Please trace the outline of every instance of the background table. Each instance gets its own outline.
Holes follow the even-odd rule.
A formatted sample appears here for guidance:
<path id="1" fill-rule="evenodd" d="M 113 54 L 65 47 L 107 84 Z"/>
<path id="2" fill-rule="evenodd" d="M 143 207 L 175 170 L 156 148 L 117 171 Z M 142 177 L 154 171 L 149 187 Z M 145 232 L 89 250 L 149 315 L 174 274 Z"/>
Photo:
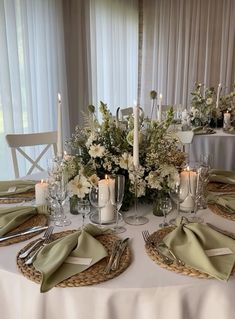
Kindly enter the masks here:
<path id="1" fill-rule="evenodd" d="M 193 141 L 190 147 L 189 155 L 192 162 L 198 161 L 200 158 L 200 154 L 211 154 L 214 158 L 213 162 L 213 167 L 218 169 L 229 170 L 235 170 L 235 135 L 225 133 L 222 129 L 218 129 L 215 134 L 201 135 L 194 135 Z"/>
<path id="2" fill-rule="evenodd" d="M 93 286 L 73 288 L 55 288 L 44 294 L 39 293 L 39 285 L 25 278 L 18 270 L 16 264 L 16 256 L 18 251 L 26 245 L 28 241 L 0 248 L 0 300 L 1 318 L 12 319 L 20 318 L 25 319 L 75 319 L 79 318 L 84 319 L 149 319 L 156 318 L 167 319 L 171 318 L 180 319 L 184 318 L 191 319 L 230 319 L 234 317 L 235 309 L 234 297 L 235 293 L 235 276 L 231 277 L 228 282 L 221 282 L 215 279 L 199 279 L 181 275 L 161 268 L 150 259 L 145 251 L 141 231 L 147 229 L 151 232 L 156 231 L 162 218 L 153 215 L 151 206 L 142 206 L 138 208 L 150 219 L 148 224 L 141 226 L 134 226 L 126 225 L 127 231 L 120 237 L 130 237 L 130 245 L 133 255 L 132 263 L 127 270 L 118 277 L 106 282 Z M 226 220 L 212 213 L 207 209 L 198 213 L 207 221 L 234 232 L 235 228 L 235 222 Z M 81 216 L 68 215 L 72 220 L 72 225 L 66 228 L 77 229 L 81 223 Z M 56 231 L 61 231 L 61 228 L 56 228 Z"/>

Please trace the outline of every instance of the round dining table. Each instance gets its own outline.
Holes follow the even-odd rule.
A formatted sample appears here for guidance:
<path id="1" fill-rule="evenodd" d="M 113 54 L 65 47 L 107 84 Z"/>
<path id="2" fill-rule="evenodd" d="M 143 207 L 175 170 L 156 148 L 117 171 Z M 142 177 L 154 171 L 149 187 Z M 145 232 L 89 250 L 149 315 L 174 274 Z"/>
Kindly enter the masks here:
<path id="1" fill-rule="evenodd" d="M 216 129 L 214 134 L 195 134 L 189 148 L 189 155 L 190 161 L 195 162 L 199 161 L 200 155 L 205 154 L 203 155 L 213 154 L 213 164 L 212 162 L 213 168 L 224 170 L 228 170 L 235 171 L 235 134 L 232 134 L 224 132 L 223 129 Z"/>
<path id="2" fill-rule="evenodd" d="M 209 279 L 202 279 L 188 276 L 161 268 L 146 253 L 144 241 L 142 237 L 142 230 L 148 230 L 152 233 L 158 230 L 162 217 L 152 215 L 152 205 L 138 205 L 138 213 L 146 216 L 150 221 L 146 224 L 141 226 L 125 225 L 127 231 L 119 235 L 121 238 L 130 237 L 129 244 L 133 258 L 128 268 L 118 276 L 102 283 L 83 287 L 68 287 L 64 288 L 56 287 L 45 293 L 40 293 L 40 285 L 26 278 L 17 268 L 16 259 L 17 254 L 30 240 L 6 246 L 0 248 L 0 311 L 2 319 L 69 319 L 150 319 L 167 319 L 171 318 L 180 319 L 229 319 L 234 318 L 235 308 L 234 296 L 235 292 L 235 276 L 231 276 L 227 283 L 213 278 Z M 221 217 L 213 213 L 208 209 L 197 212 L 199 216 L 203 218 L 205 222 L 209 222 L 231 232 L 235 232 L 235 222 Z M 71 225 L 63 228 L 55 227 L 55 233 L 68 229 L 77 229 L 81 226 L 82 220 L 81 215 L 72 215 L 68 212 L 68 217 L 72 221 Z M 133 213 L 131 209 L 127 214 Z"/>

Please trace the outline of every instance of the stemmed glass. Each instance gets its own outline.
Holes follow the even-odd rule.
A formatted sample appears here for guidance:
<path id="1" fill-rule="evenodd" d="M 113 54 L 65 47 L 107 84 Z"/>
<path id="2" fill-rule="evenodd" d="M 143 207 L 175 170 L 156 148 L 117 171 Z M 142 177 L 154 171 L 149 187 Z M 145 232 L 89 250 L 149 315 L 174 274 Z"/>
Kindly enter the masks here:
<path id="1" fill-rule="evenodd" d="M 88 200 L 84 200 L 82 199 L 77 202 L 77 209 L 78 213 L 81 213 L 82 215 L 82 228 L 84 228 L 85 224 L 85 218 L 90 212 L 90 202 Z"/>
<path id="2" fill-rule="evenodd" d="M 169 224 L 166 220 L 166 217 L 170 211 L 171 211 L 172 207 L 171 199 L 168 197 L 164 197 L 160 199 L 160 202 L 159 207 L 163 213 L 164 218 L 162 223 L 159 224 L 159 227 L 162 228 L 169 226 Z"/>
<path id="3" fill-rule="evenodd" d="M 97 209 L 98 209 L 98 217 L 99 225 L 102 226 L 102 222 L 101 209 L 103 208 L 109 203 L 110 195 L 109 187 L 105 188 L 105 190 L 96 186 L 92 186 L 91 190 L 89 194 L 89 198 L 91 205 Z"/>
<path id="4" fill-rule="evenodd" d="M 114 196 L 110 196 L 110 200 L 111 204 L 115 206 L 115 210 L 116 224 L 113 228 L 114 233 L 121 233 L 126 231 L 126 228 L 122 226 L 119 226 L 119 211 L 122 205 L 123 197 L 124 197 L 125 183 L 125 176 L 121 175 L 117 175 L 116 174 L 115 179 Z"/>
<path id="5" fill-rule="evenodd" d="M 169 194 L 170 197 L 176 205 L 176 218 L 170 220 L 169 223 L 174 225 L 177 218 L 178 217 L 180 216 L 180 204 L 184 202 L 184 201 L 188 195 L 188 191 L 189 191 L 188 187 L 186 187 L 181 183 L 178 182 L 170 189 Z"/>
<path id="6" fill-rule="evenodd" d="M 194 193 L 191 189 L 192 187 L 190 179 L 189 180 L 189 184 L 190 192 L 194 201 L 194 208 L 193 212 L 194 216 L 189 218 L 189 221 L 192 222 L 199 223 L 203 223 L 204 219 L 198 216 L 197 217 L 197 213 L 201 199 L 202 194 L 201 191 L 201 168 L 200 166 L 197 170 L 196 185 L 196 189 Z"/>
<path id="7" fill-rule="evenodd" d="M 55 226 L 61 227 L 70 225 L 71 224 L 71 220 L 69 220 L 66 216 L 64 212 L 64 204 L 67 197 L 67 181 L 66 177 L 62 175 L 60 179 L 55 181 L 55 196 L 59 206 L 59 211 L 58 218 L 55 222 Z"/>

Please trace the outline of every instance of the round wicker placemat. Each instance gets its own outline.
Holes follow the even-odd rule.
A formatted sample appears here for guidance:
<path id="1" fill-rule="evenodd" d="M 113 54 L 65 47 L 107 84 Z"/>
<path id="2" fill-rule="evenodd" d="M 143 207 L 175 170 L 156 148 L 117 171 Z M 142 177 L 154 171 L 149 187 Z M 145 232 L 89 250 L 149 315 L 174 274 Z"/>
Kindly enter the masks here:
<path id="1" fill-rule="evenodd" d="M 207 187 L 207 191 L 213 192 L 224 193 L 235 193 L 235 185 L 228 184 L 215 182 L 212 182 L 208 183 Z"/>
<path id="2" fill-rule="evenodd" d="M 108 256 L 86 270 L 67 279 L 56 285 L 56 287 L 63 287 L 61 288 L 70 287 L 75 287 L 91 285 L 100 283 L 108 280 L 118 276 L 130 265 L 131 261 L 131 252 L 128 246 L 121 257 L 119 268 L 115 271 L 111 271 L 110 274 L 105 274 L 104 270 L 107 265 L 114 241 L 120 238 L 113 235 L 101 235 L 96 237 L 104 246 L 107 250 Z M 41 273 L 36 270 L 33 265 L 26 265 L 23 260 L 18 257 L 21 251 L 17 254 L 17 265 L 22 274 L 29 279 L 37 283 L 41 283 Z M 58 238 L 63 237 L 75 231 L 76 230 L 72 230 L 58 233 L 52 235 L 52 239 L 54 240 Z M 26 250 L 28 245 L 21 250 L 23 251 Z"/>
<path id="3" fill-rule="evenodd" d="M 45 215 L 41 214 L 37 214 L 26 221 L 22 224 L 17 227 L 10 232 L 4 236 L 9 235 L 13 232 L 20 231 L 30 227 L 37 226 L 43 226 L 47 225 L 48 221 L 48 217 Z M 23 241 L 27 240 L 37 235 L 43 231 L 42 229 L 42 231 L 38 231 L 30 234 L 24 235 L 10 239 L 0 242 L 0 247 L 3 246 L 5 246 L 17 243 Z"/>
<path id="4" fill-rule="evenodd" d="M 197 270 L 186 265 L 179 265 L 175 263 L 173 263 L 169 265 L 165 263 L 164 262 L 163 257 L 150 245 L 146 244 L 145 246 L 147 254 L 149 255 L 151 259 L 161 267 L 168 270 L 173 271 L 180 274 L 199 278 L 212 278 L 211 276 L 198 270 Z M 159 230 L 150 235 L 150 241 L 153 241 L 156 245 L 161 242 L 164 237 L 174 229 L 174 227 L 168 227 Z M 235 274 L 235 265 L 232 270 L 231 275 Z"/>
<path id="5" fill-rule="evenodd" d="M 208 206 L 212 212 L 224 218 L 235 221 L 235 212 L 233 213 L 232 213 L 227 209 L 224 207 L 214 204 L 208 204 Z"/>

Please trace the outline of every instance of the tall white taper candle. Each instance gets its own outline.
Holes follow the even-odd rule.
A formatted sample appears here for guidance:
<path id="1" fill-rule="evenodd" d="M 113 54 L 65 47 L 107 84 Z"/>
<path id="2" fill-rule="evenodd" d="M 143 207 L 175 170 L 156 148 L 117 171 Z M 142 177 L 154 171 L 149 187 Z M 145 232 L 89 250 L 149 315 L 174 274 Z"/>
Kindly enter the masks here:
<path id="1" fill-rule="evenodd" d="M 138 106 L 134 106 L 133 108 L 134 122 L 134 128 L 133 145 L 133 163 L 136 169 L 139 165 L 139 108 Z"/>
<path id="2" fill-rule="evenodd" d="M 219 106 L 220 91 L 221 87 L 221 83 L 219 83 L 217 91 L 217 97 L 216 104 L 216 108 L 220 107 Z"/>
<path id="3" fill-rule="evenodd" d="M 63 152 L 62 135 L 62 113 L 61 96 L 59 92 L 58 95 L 58 99 L 57 116 L 57 156 L 60 157 L 62 156 Z"/>
<path id="4" fill-rule="evenodd" d="M 160 94 L 159 97 L 159 104 L 158 117 L 158 121 L 161 121 L 162 107 L 162 94 Z"/>

